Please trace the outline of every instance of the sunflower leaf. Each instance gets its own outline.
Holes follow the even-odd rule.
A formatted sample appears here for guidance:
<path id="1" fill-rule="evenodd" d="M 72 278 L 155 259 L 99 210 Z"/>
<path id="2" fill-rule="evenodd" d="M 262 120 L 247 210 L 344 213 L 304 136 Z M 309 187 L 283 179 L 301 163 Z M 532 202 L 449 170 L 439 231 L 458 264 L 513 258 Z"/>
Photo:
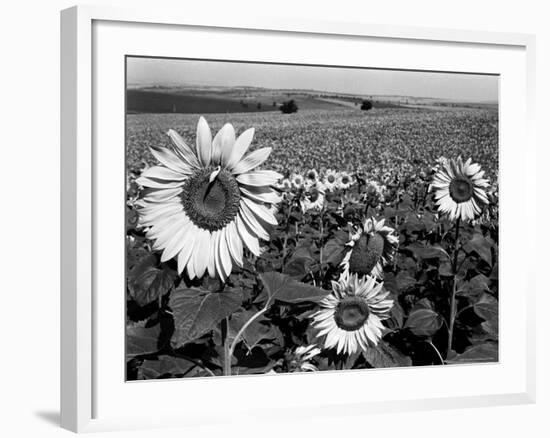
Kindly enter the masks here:
<path id="1" fill-rule="evenodd" d="M 262 340 L 267 340 L 276 339 L 278 335 L 275 327 L 270 324 L 268 319 L 264 317 L 261 317 L 254 320 L 246 329 L 242 335 L 242 339 L 250 351 Z M 253 310 L 242 310 L 232 315 L 232 316 L 229 322 L 228 342 L 232 342 L 239 331 L 258 311 Z"/>
<path id="2" fill-rule="evenodd" d="M 498 362 L 498 344 L 490 342 L 486 342 L 486 343 L 475 345 L 468 348 L 461 354 L 455 355 L 448 358 L 446 362 L 450 364 L 470 363 L 493 362 Z"/>
<path id="3" fill-rule="evenodd" d="M 141 306 L 148 304 L 170 291 L 177 276 L 176 272 L 172 269 L 165 265 L 160 269 L 156 267 L 156 260 L 154 256 L 149 256 L 133 268 L 129 273 L 127 281 L 129 296 Z"/>
<path id="4" fill-rule="evenodd" d="M 481 298 L 483 294 L 490 291 L 488 284 L 489 280 L 486 276 L 482 274 L 478 274 L 466 282 L 459 281 L 459 288 L 458 295 L 468 297 L 469 301 L 473 303 L 477 302 Z"/>
<path id="5" fill-rule="evenodd" d="M 154 353 L 158 350 L 158 342 L 161 330 L 160 325 L 158 324 L 152 327 L 146 327 L 139 325 L 129 326 L 126 330 L 126 355 L 130 358 L 134 356 L 149 354 Z"/>
<path id="6" fill-rule="evenodd" d="M 399 351 L 386 342 L 381 340 L 377 346 L 369 348 L 363 353 L 364 358 L 372 367 L 376 368 L 399 367 L 411 366 L 412 362 L 410 358 Z"/>
<path id="7" fill-rule="evenodd" d="M 440 259 L 450 259 L 449 255 L 441 246 L 437 245 L 424 245 L 420 242 L 416 242 L 404 248 L 405 249 L 411 251 L 417 260 Z"/>
<path id="8" fill-rule="evenodd" d="M 483 260 L 490 266 L 492 266 L 492 258 L 491 249 L 492 245 L 490 241 L 485 237 L 481 234 L 477 233 L 473 235 L 472 240 L 468 241 L 464 248 L 467 253 L 475 252 Z"/>
<path id="9" fill-rule="evenodd" d="M 310 268 L 314 261 L 311 256 L 296 256 L 296 254 L 291 257 L 291 258 L 286 264 L 284 268 L 284 273 L 290 276 L 299 280 L 305 276 L 309 272 Z"/>
<path id="10" fill-rule="evenodd" d="M 222 292 L 213 292 L 197 289 L 178 288 L 174 290 L 170 297 L 169 305 L 172 310 L 174 319 L 174 334 L 172 338 L 172 343 L 175 349 L 185 344 L 198 338 L 214 328 L 223 319 L 235 312 L 240 306 L 242 302 L 242 295 L 241 291 L 231 289 L 227 289 Z"/>
<path id="11" fill-rule="evenodd" d="M 196 365 L 192 362 L 185 359 L 162 355 L 156 360 L 144 360 L 142 364 L 139 366 L 138 379 L 146 380 L 167 377 L 177 377 L 186 374 Z"/>
<path id="12" fill-rule="evenodd" d="M 397 300 L 394 300 L 394 304 L 390 311 L 390 318 L 386 322 L 387 326 L 391 329 L 398 329 L 402 328 L 404 320 L 404 311 L 400 304 L 399 304 Z"/>
<path id="13" fill-rule="evenodd" d="M 320 288 L 294 280 L 287 275 L 276 272 L 269 272 L 259 275 L 264 285 L 264 289 L 258 297 L 255 302 L 266 302 L 267 306 L 271 305 L 275 300 L 281 301 L 286 303 L 317 302 L 326 297 L 330 292 Z"/>
<path id="14" fill-rule="evenodd" d="M 411 330 L 415 335 L 423 337 L 431 337 L 440 329 L 443 323 L 442 317 L 437 313 L 430 309 L 421 308 L 411 312 L 406 322 L 405 327 Z"/>
<path id="15" fill-rule="evenodd" d="M 489 334 L 494 336 L 498 336 L 498 301 L 492 296 L 485 292 L 478 301 L 473 307 L 476 314 L 485 320 L 481 325 L 485 331 Z"/>
<path id="16" fill-rule="evenodd" d="M 387 289 L 397 294 L 401 294 L 408 291 L 412 289 L 416 286 L 417 282 L 415 278 L 407 271 L 402 270 L 396 275 L 389 273 L 384 280 L 384 284 Z"/>
<path id="17" fill-rule="evenodd" d="M 327 242 L 324 246 L 323 250 L 324 258 L 324 262 L 331 264 L 335 266 L 339 265 L 342 261 L 344 257 L 345 253 L 345 242 L 338 238 L 333 238 Z"/>

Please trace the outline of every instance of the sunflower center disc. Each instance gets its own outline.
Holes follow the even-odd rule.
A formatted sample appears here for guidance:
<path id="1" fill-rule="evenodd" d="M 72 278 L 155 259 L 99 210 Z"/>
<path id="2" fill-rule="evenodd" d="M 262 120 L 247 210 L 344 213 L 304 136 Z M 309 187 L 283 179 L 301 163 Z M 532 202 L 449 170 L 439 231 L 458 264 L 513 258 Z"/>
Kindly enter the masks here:
<path id="1" fill-rule="evenodd" d="M 317 189 L 313 188 L 308 195 L 308 197 L 311 202 L 315 202 L 319 199 L 320 193 Z"/>
<path id="2" fill-rule="evenodd" d="M 212 182 L 208 181 L 213 169 L 206 169 L 195 174 L 186 181 L 182 195 L 182 202 L 185 211 L 194 224 L 204 229 L 211 231 L 215 231 L 221 229 L 233 220 L 239 211 L 240 193 L 239 187 L 235 178 L 227 171 L 221 170 Z"/>
<path id="3" fill-rule="evenodd" d="M 346 331 L 353 331 L 358 329 L 364 325 L 369 315 L 369 310 L 368 306 L 364 300 L 358 297 L 346 297 L 338 305 L 335 311 L 334 318 L 337 326 Z"/>
<path id="4" fill-rule="evenodd" d="M 334 175 L 330 174 L 332 175 L 328 175 L 327 180 L 329 183 L 333 183 L 335 182 L 335 178 Z"/>
<path id="5" fill-rule="evenodd" d="M 384 247 L 384 238 L 380 234 L 376 233 L 372 235 L 363 234 L 355 243 L 350 256 L 349 265 L 350 272 L 360 275 L 369 275 L 382 256 Z"/>
<path id="6" fill-rule="evenodd" d="M 349 178 L 345 176 L 343 177 L 342 178 L 342 183 L 344 184 L 348 184 L 349 182 Z"/>
<path id="7" fill-rule="evenodd" d="M 465 202 L 471 199 L 473 195 L 473 186 L 470 180 L 466 178 L 462 177 L 456 177 L 450 182 L 449 189 L 450 195 L 453 200 L 458 203 Z"/>

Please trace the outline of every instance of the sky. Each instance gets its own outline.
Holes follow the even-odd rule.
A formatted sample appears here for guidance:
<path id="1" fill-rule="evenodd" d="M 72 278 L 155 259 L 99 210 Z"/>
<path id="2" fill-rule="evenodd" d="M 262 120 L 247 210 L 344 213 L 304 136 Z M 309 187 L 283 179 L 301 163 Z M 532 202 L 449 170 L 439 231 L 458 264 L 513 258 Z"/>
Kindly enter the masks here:
<path id="1" fill-rule="evenodd" d="M 482 102 L 498 102 L 498 76 L 489 75 L 391 70 L 379 70 L 359 68 L 328 67 L 213 61 L 149 58 L 127 58 L 127 85 L 162 85 L 166 86 L 191 85 L 226 86 L 251 86 L 278 89 L 307 89 L 364 95 L 396 95 Z"/>

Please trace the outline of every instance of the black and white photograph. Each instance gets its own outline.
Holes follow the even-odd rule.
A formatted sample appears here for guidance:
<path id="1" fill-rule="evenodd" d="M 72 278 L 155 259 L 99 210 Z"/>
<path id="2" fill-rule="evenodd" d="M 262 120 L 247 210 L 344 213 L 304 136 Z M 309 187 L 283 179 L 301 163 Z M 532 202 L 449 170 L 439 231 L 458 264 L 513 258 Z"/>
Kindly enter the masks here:
<path id="1" fill-rule="evenodd" d="M 499 361 L 499 75 L 381 69 L 347 66 L 303 65 L 126 56 L 126 112 L 126 380 L 132 380 L 360 370 L 428 366 L 452 366 Z"/>

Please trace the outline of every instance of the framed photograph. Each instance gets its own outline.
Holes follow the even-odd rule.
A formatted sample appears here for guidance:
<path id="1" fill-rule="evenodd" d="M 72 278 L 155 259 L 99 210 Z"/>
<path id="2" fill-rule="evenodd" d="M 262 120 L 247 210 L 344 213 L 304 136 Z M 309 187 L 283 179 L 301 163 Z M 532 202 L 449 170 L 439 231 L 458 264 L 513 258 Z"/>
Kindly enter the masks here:
<path id="1" fill-rule="evenodd" d="M 533 222 L 535 144 L 532 135 L 534 40 L 533 36 L 495 33 L 250 17 L 230 21 L 210 14 L 202 16 L 76 6 L 62 12 L 62 371 L 62 426 L 76 432 L 170 426 L 230 421 L 235 416 L 263 417 L 274 410 L 292 417 L 522 403 L 535 401 L 533 278 L 526 254 L 534 247 L 534 233 L 517 226 Z"/>

